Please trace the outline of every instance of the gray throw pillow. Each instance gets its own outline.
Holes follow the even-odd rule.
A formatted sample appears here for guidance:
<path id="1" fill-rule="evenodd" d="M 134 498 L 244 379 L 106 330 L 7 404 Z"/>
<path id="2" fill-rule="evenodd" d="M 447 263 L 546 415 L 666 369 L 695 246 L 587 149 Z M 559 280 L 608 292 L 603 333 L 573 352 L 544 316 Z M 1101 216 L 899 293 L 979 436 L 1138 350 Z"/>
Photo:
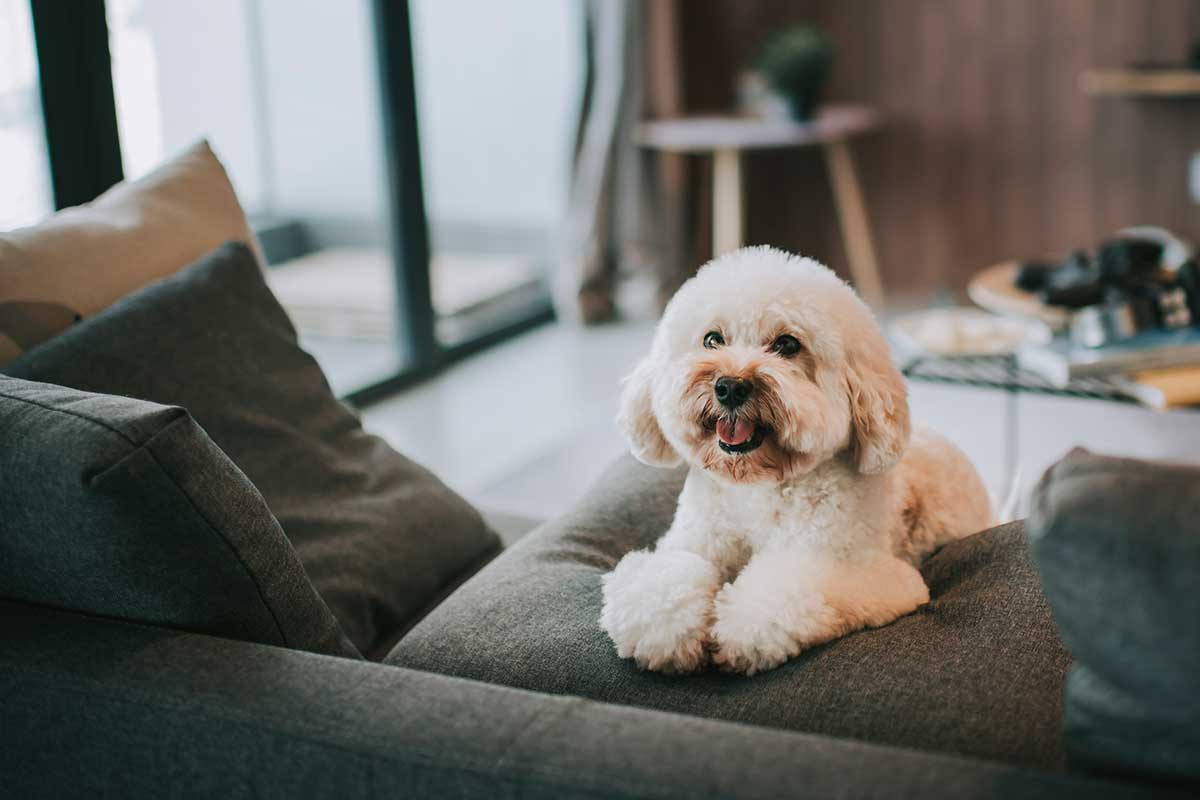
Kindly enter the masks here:
<path id="1" fill-rule="evenodd" d="M 333 616 L 309 582 L 296 555 L 257 490 L 183 409 L 125 398 L 93 394 L 0 376 L 0 596 L 51 607 L 322 653 L 359 657 Z"/>
<path id="2" fill-rule="evenodd" d="M 181 272 L 138 291 L 27 353 L 3 370 L 13 375 L 98 392 L 125 395 L 184 407 L 260 491 L 294 547 L 308 575 L 355 645 L 367 655 L 392 641 L 448 587 L 498 550 L 500 543 L 471 506 L 427 471 L 362 429 L 358 416 L 336 399 L 316 361 L 299 347 L 293 325 L 266 285 L 254 256 L 243 244 L 226 244 Z"/>
<path id="3" fill-rule="evenodd" d="M 1065 735 L 1068 752 L 1078 762 L 1100 770 L 1200 781 L 1200 467 L 1099 456 L 1078 448 L 1050 469 L 1037 487 L 1029 523 L 1033 553 L 1064 640 L 1075 659 L 1066 689 Z"/>

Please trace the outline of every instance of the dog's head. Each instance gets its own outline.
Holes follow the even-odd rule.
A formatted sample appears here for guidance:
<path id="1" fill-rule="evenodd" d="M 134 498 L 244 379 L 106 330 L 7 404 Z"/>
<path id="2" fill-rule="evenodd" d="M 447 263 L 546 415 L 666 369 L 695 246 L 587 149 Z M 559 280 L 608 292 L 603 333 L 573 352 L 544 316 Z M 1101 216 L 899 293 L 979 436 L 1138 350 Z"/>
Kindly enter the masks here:
<path id="1" fill-rule="evenodd" d="M 618 420 L 640 461 L 668 467 L 682 460 L 732 482 L 784 482 L 832 458 L 847 454 L 862 473 L 880 473 L 897 464 L 907 447 L 910 431 L 905 382 L 890 359 L 888 347 L 870 311 L 846 284 L 820 263 L 762 246 L 729 253 L 704 266 L 670 301 L 658 326 L 651 352 L 627 379 Z"/>

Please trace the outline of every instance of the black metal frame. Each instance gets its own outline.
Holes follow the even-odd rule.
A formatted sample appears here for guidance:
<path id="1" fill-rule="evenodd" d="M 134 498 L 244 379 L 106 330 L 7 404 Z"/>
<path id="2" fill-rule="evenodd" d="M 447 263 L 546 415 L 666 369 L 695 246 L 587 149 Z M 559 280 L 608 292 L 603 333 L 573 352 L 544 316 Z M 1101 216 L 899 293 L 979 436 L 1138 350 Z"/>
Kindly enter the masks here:
<path id="1" fill-rule="evenodd" d="M 381 104 L 390 209 L 390 225 L 394 233 L 391 244 L 395 265 L 397 308 L 406 312 L 400 326 L 403 330 L 406 361 L 418 370 L 434 368 L 439 355 L 434 329 L 430 279 L 430 246 L 424 200 L 417 117 L 414 64 L 408 0 L 372 0 L 381 92 Z"/>
<path id="2" fill-rule="evenodd" d="M 89 201 L 122 179 L 123 173 L 113 87 L 104 0 L 75 0 L 65 3 L 48 0 L 30 0 L 37 55 L 47 149 L 56 208 L 63 208 Z"/>
<path id="3" fill-rule="evenodd" d="M 554 317 L 548 296 L 538 298 L 524 307 L 506 309 L 459 341 L 447 344 L 438 340 L 430 287 L 430 246 L 423 191 L 409 0 L 371 0 L 379 69 L 392 250 L 398 315 L 397 342 L 402 370 L 345 396 L 353 404 L 364 405 L 426 378 L 453 362 Z M 104 0 L 30 0 L 38 57 L 47 143 L 57 209 L 92 200 L 123 177 Z"/>

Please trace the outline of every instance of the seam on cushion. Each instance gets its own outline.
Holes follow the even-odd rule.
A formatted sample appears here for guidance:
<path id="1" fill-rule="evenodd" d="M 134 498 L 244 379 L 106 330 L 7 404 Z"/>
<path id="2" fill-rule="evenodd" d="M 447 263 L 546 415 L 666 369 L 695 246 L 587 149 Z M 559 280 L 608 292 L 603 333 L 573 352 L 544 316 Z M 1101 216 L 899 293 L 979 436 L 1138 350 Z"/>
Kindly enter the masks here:
<path id="1" fill-rule="evenodd" d="M 226 547 L 247 575 L 255 589 L 261 603 L 268 612 L 285 646 L 292 647 L 275 611 L 271 604 L 267 602 L 265 595 L 254 571 L 250 569 L 240 553 L 227 538 L 199 508 L 189 493 L 184 490 L 149 447 L 157 438 L 182 423 L 193 420 L 186 412 L 182 416 L 165 426 L 145 443 L 109 467 L 103 472 L 93 477 L 91 483 L 100 479 L 110 471 L 119 466 L 139 451 L 144 450 L 161 472 L 183 497 L 196 515 Z"/>
<path id="2" fill-rule="evenodd" d="M 369 761 L 375 759 L 399 766 L 418 766 L 444 771 L 462 771 L 496 780 L 520 785 L 530 779 L 539 784 L 554 788 L 580 789 L 597 797 L 645 797 L 650 792 L 672 794 L 674 787 L 656 783 L 636 782 L 627 788 L 617 788 L 621 795 L 614 795 L 610 778 L 601 783 L 579 778 L 578 772 L 540 764 L 532 764 L 525 770 L 476 758 L 464 758 L 443 750 L 432 750 L 420 747 L 405 747 L 405 754 L 384 751 L 370 745 L 361 748 L 320 738 L 314 735 L 289 731 L 274 725 L 227 714 L 207 711 L 198 704 L 180 701 L 173 698 L 150 700 L 118 696 L 106 691 L 102 693 L 106 701 L 137 708 L 160 709 L 164 707 L 190 712 L 204 719 L 254 731 Z M 37 676 L 29 676 L 34 683 L 92 698 L 96 693 L 75 685 Z M 578 698 L 567 698 L 572 701 L 585 702 Z M 503 770 L 504 774 L 497 774 L 497 770 Z"/>
<path id="3" fill-rule="evenodd" d="M 26 608 L 68 615 L 94 622 L 129 626 L 144 630 L 186 634 L 190 636 L 206 637 L 226 641 L 280 649 L 292 653 L 302 653 L 356 661 L 361 660 L 340 655 L 285 647 L 279 644 L 238 638 L 219 633 L 208 633 L 191 628 L 178 626 L 167 622 L 152 622 L 64 606 L 54 605 L 39 601 L 2 596 L 0 603 L 25 606 Z"/>
<path id="4" fill-rule="evenodd" d="M 134 448 L 143 447 L 119 429 L 99 419 L 82 414 L 76 411 L 57 407 L 26 398 L 17 396 L 4 392 L 0 392 L 0 396 L 18 402 L 79 419 L 94 425 L 118 436 L 127 444 Z M 161 432 L 175 424 L 179 416 L 186 413 L 181 407 L 169 406 L 162 406 L 173 411 L 177 415 L 146 441 L 150 441 Z"/>
<path id="5" fill-rule="evenodd" d="M 266 726 L 257 721 L 209 712 L 195 705 L 173 700 L 151 702 L 106 694 L 108 701 L 136 707 L 156 709 L 164 705 L 195 713 L 202 718 L 254 731 L 264 731 L 269 735 L 366 760 L 378 759 L 393 765 L 426 767 L 441 771 L 461 771 L 518 786 L 532 782 L 545 787 L 586 793 L 596 797 L 627 797 L 674 796 L 678 787 L 673 784 L 605 778 L 599 781 L 581 778 L 579 772 L 543 764 L 530 764 L 525 769 L 475 758 L 457 757 L 444 750 L 431 750 L 419 747 L 404 747 L 408 754 L 395 754 L 369 746 L 360 748 L 319 738 L 313 735 L 288 731 L 273 725 Z M 88 696 L 93 694 L 77 686 L 36 678 L 37 682 Z M 921 751 L 939 757 L 957 759 L 969 762 L 993 763 L 953 753 Z M 897 750 L 901 748 L 839 737 L 838 741 Z M 1065 782 L 1059 774 L 1036 771 L 1038 775 L 1058 783 Z M 569 697 L 575 707 L 565 711 L 563 716 L 574 711 L 580 703 L 589 702 L 581 698 Z M 1027 768 L 1009 766 L 1009 770 L 1025 773 L 1036 772 Z M 614 781 L 623 784 L 614 788 Z"/>
<path id="6" fill-rule="evenodd" d="M 405 746 L 403 754 L 387 751 L 365 741 L 361 748 L 348 743 L 331 741 L 310 733 L 287 730 L 273 723 L 230 713 L 214 713 L 199 703 L 181 701 L 175 698 L 122 696 L 102 685 L 99 692 L 108 702 L 140 708 L 183 710 L 203 719 L 254 731 L 369 761 L 375 759 L 397 766 L 420 766 L 441 771 L 458 770 L 519 786 L 530 779 L 543 786 L 584 792 L 599 797 L 675 796 L 679 786 L 650 780 L 641 781 L 611 776 L 598 781 L 580 777 L 580 771 L 532 762 L 524 769 L 475 758 L 457 756 L 444 749 L 431 750 L 420 746 Z M 670 712 L 636 709 L 658 714 L 668 714 L 720 724 L 795 735 L 816 740 L 825 739 L 899 753 L 913 753 L 936 760 L 957 762 L 951 766 L 979 766 L 1003 769 L 1008 775 L 1035 776 L 1041 781 L 1066 788 L 1078 788 L 1078 782 L 1088 788 L 1098 782 L 1093 777 L 1050 772 L 950 752 L 926 751 L 841 737 L 827 737 L 802 731 L 777 731 L 743 722 L 712 720 Z M 93 698 L 97 692 L 72 684 L 25 671 L 26 682 Z M 588 704 L 621 708 L 633 708 L 570 696 L 558 696 L 570 701 L 571 707 L 564 712 L 563 717 Z"/>

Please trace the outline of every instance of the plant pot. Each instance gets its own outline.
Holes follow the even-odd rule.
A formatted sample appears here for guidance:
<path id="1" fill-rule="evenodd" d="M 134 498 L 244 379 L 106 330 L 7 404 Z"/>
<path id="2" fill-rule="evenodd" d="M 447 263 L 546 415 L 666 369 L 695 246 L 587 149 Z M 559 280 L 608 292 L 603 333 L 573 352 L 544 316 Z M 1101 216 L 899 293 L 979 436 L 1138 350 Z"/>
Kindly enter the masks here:
<path id="1" fill-rule="evenodd" d="M 830 40 L 818 29 L 804 25 L 795 25 L 775 31 L 765 42 L 755 64 L 770 87 L 787 100 L 792 117 L 799 122 L 810 122 L 815 115 L 821 91 L 829 75 L 834 59 L 834 48 Z"/>
<path id="2" fill-rule="evenodd" d="M 815 118 L 819 101 L 819 93 L 811 92 L 787 97 L 787 102 L 791 117 L 795 121 L 799 123 L 809 123 Z"/>

